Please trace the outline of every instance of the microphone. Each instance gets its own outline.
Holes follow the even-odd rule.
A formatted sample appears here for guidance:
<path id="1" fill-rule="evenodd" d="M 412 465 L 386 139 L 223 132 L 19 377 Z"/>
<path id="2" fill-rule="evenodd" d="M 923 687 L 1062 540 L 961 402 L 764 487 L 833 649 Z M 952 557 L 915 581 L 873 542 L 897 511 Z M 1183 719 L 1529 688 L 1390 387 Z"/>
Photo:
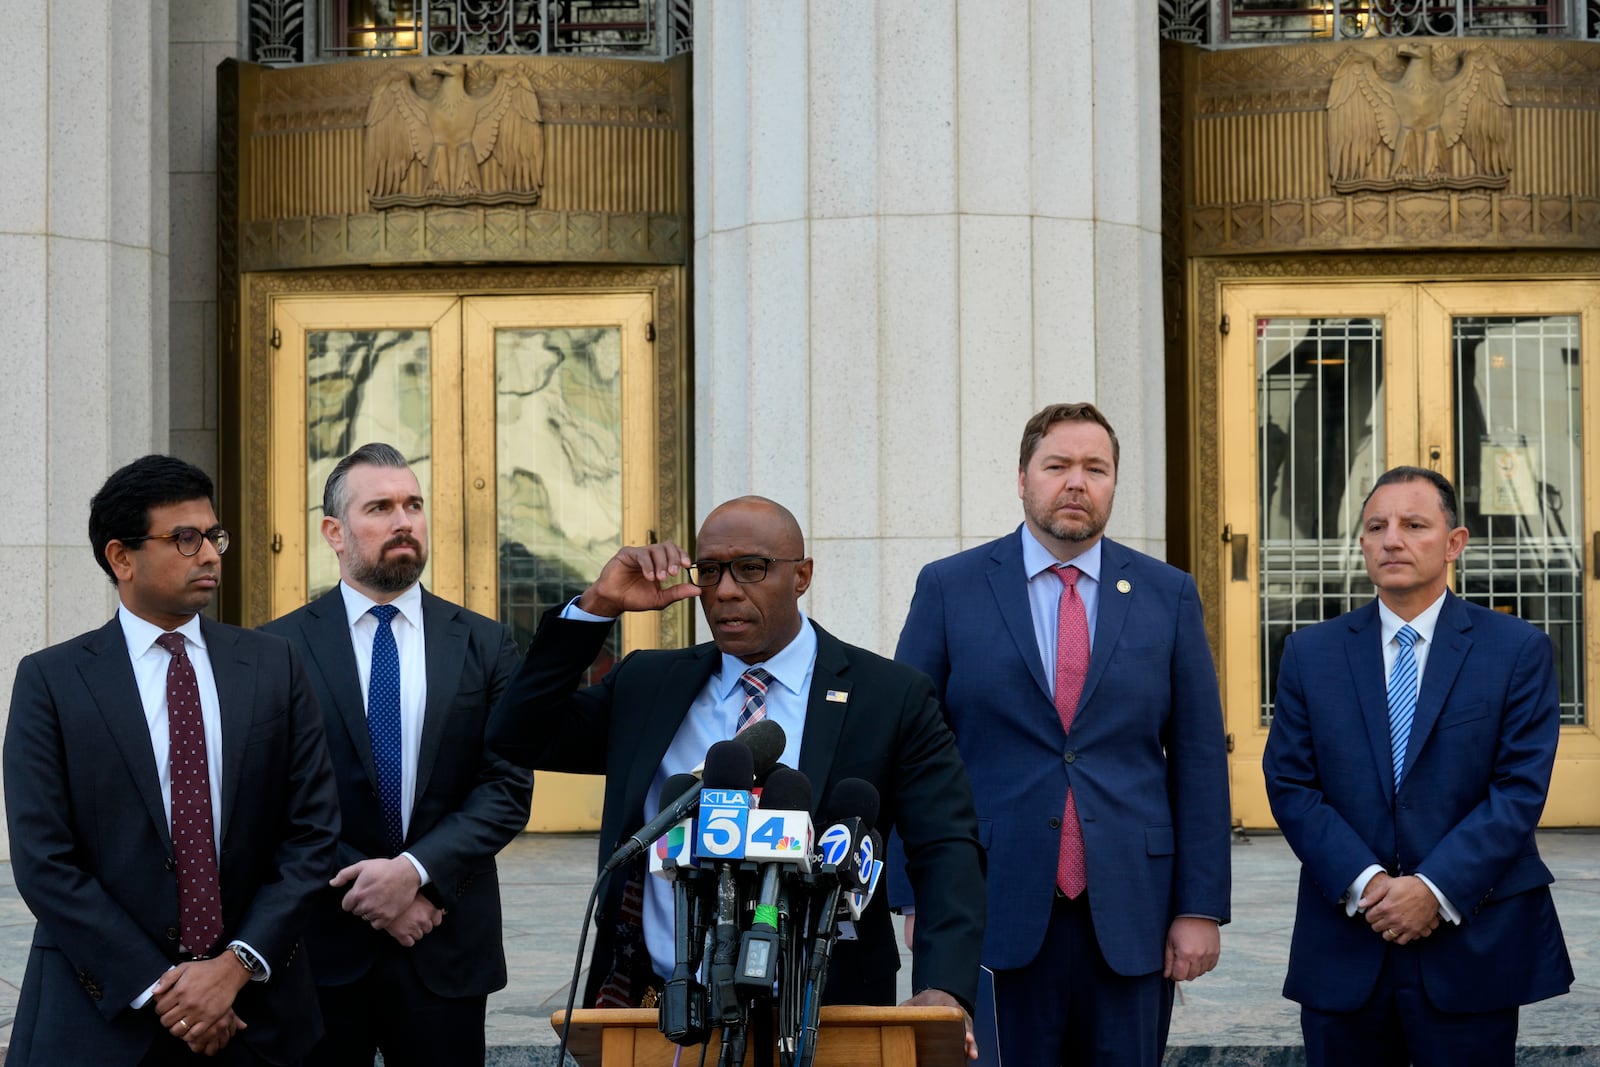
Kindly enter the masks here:
<path id="1" fill-rule="evenodd" d="M 637 857 L 654 841 L 693 810 L 700 803 L 700 789 L 690 787 L 618 847 L 602 868 L 601 877 L 608 875 L 617 868 Z M 752 781 L 755 773 L 768 773 L 781 755 L 787 741 L 781 726 L 769 719 L 763 719 L 753 724 L 731 742 L 718 742 L 718 744 L 732 744 L 749 750 L 752 761 Z M 749 789 L 748 783 L 741 788 Z"/>
<path id="2" fill-rule="evenodd" d="M 813 793 L 809 780 L 799 771 L 780 767 L 770 773 L 761 795 L 761 807 L 753 814 L 745 860 L 760 860 L 761 882 L 750 928 L 743 932 L 736 974 L 736 984 L 750 993 L 770 993 L 777 976 L 780 955 L 779 922 L 779 896 L 786 865 L 808 873 L 811 844 L 810 807 Z"/>
<path id="3" fill-rule="evenodd" d="M 852 922 L 859 921 L 875 893 L 884 864 L 879 857 L 883 855 L 883 840 L 877 830 L 871 830 L 863 841 L 858 857 L 862 876 L 862 887 L 849 892 L 845 898 L 845 907 Z"/>
<path id="4" fill-rule="evenodd" d="M 838 912 L 845 893 L 865 886 L 871 878 L 870 866 L 875 857 L 869 833 L 879 814 L 880 800 L 877 789 L 869 782 L 858 778 L 847 778 L 838 783 L 831 794 L 829 808 L 832 823 L 819 840 L 823 862 L 821 870 L 828 889 L 814 921 L 813 941 L 807 967 L 803 1014 L 802 1043 L 795 1062 L 800 1067 L 808 1067 L 814 1061 L 823 985 L 833 945 L 838 936 Z M 863 858 L 869 869 L 862 873 Z"/>
<path id="5" fill-rule="evenodd" d="M 698 883 L 703 875 L 690 860 L 692 824 L 686 820 L 660 839 L 650 859 L 653 869 L 658 857 L 664 862 L 653 872 L 673 880 L 675 965 L 671 977 L 664 985 L 659 1003 L 658 1028 L 667 1039 L 681 1045 L 703 1044 L 710 1032 L 706 1019 L 709 1004 L 706 989 L 698 979 L 702 943 L 695 935 L 702 900 Z M 693 774 L 684 773 L 672 777 L 662 786 L 661 795 L 665 800 L 697 787 Z M 678 862 L 675 852 L 681 852 L 686 862 Z"/>
<path id="6" fill-rule="evenodd" d="M 716 921 L 710 973 L 711 999 L 710 1021 L 727 1027 L 741 1023 L 743 1014 L 734 977 L 738 947 L 739 894 L 736 878 L 737 862 L 744 854 L 754 764 L 749 750 L 735 741 L 721 741 L 711 747 L 707 754 L 704 786 L 701 791 L 701 817 L 695 838 L 697 859 L 716 861 Z"/>

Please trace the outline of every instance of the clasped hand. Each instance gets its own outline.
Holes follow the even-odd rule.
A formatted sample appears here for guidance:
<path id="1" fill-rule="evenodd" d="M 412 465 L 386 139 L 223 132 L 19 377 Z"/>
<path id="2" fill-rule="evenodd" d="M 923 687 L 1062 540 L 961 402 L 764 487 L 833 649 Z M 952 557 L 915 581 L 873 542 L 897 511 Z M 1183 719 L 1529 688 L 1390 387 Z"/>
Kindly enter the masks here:
<path id="1" fill-rule="evenodd" d="M 1385 940 L 1401 945 L 1429 936 L 1440 924 L 1438 899 L 1425 882 L 1413 875 L 1393 877 L 1381 872 L 1371 877 L 1358 903 L 1371 929 Z"/>
<path id="2" fill-rule="evenodd" d="M 232 1011 L 233 1001 L 250 976 L 230 954 L 225 952 L 222 956 L 205 960 L 188 961 L 168 971 L 153 987 L 152 1006 L 164 1028 L 181 1040 L 195 1053 L 210 1056 L 222 1050 L 236 1033 L 248 1025 Z"/>

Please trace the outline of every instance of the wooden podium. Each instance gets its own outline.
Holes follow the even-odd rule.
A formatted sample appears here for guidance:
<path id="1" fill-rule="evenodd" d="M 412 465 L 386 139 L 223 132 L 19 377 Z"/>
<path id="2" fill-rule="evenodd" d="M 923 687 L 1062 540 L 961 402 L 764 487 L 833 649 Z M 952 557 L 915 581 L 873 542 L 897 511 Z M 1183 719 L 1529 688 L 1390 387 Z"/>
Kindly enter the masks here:
<path id="1" fill-rule="evenodd" d="M 816 1064 L 824 1067 L 965 1067 L 964 1050 L 964 1018 L 960 1009 L 947 1007 L 898 1007 L 826 1006 L 821 1009 Z M 670 1067 L 680 1047 L 666 1040 L 658 1031 L 658 1012 L 654 1009 L 581 1009 L 574 1011 L 568 1050 L 581 1067 Z M 705 1062 L 716 1063 L 720 1048 L 720 1034 L 713 1034 Z M 681 1063 L 699 1063 L 699 1045 L 685 1050 Z M 552 1024 L 559 1033 L 567 1014 L 563 1011 L 552 1016 Z M 752 1062 L 747 1049 L 746 1064 Z"/>

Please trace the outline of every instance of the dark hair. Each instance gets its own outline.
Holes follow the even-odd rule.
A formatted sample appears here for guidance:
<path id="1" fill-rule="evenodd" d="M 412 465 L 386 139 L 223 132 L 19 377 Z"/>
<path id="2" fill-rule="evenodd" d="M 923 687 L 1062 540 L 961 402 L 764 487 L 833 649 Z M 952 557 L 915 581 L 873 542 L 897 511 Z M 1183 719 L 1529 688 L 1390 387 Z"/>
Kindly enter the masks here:
<path id="1" fill-rule="evenodd" d="M 325 483 L 323 502 L 324 515 L 343 521 L 349 504 L 346 481 L 349 470 L 359 465 L 398 469 L 409 469 L 409 464 L 403 455 L 391 445 L 380 442 L 372 442 L 361 446 L 338 462 Z"/>
<path id="2" fill-rule="evenodd" d="M 1431 483 L 1438 492 L 1440 506 L 1446 519 L 1447 529 L 1455 529 L 1459 524 L 1457 497 L 1453 485 L 1444 475 L 1428 469 L 1412 466 L 1397 466 L 1383 473 L 1376 481 L 1364 500 L 1360 514 L 1364 516 L 1367 504 L 1377 489 L 1387 485 L 1423 481 Z"/>
<path id="3" fill-rule="evenodd" d="M 175 457 L 153 454 L 142 457 L 115 471 L 91 500 L 88 531 L 96 562 L 115 585 L 117 580 L 104 552 L 110 541 L 144 535 L 149 532 L 150 508 L 202 499 L 214 505 L 214 488 L 210 477 L 198 467 Z"/>
<path id="4" fill-rule="evenodd" d="M 1019 457 L 1019 469 L 1026 469 L 1043 438 L 1055 424 L 1068 421 L 1081 421 L 1095 423 L 1105 429 L 1109 436 L 1112 448 L 1113 467 L 1120 469 L 1120 445 L 1115 431 L 1107 419 L 1093 404 L 1085 402 L 1055 404 L 1047 407 L 1032 416 L 1025 425 L 1021 442 Z"/>

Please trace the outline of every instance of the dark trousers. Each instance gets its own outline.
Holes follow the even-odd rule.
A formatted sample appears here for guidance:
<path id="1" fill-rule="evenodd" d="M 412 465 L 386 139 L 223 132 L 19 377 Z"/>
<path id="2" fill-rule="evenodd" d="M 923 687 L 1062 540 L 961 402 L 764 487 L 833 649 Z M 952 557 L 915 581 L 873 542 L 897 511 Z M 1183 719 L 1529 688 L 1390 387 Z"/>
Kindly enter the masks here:
<path id="1" fill-rule="evenodd" d="M 1158 1067 L 1168 1041 L 1174 986 L 1158 972 L 1131 977 L 1116 973 L 1106 964 L 1093 927 L 1091 905 L 1086 895 L 1073 902 L 1057 897 L 1040 953 L 1026 968 L 994 972 L 996 1018 L 1003 1063 L 1025 1067 L 1050 1064 L 1090 1067 Z"/>
<path id="2" fill-rule="evenodd" d="M 1484 1013 L 1453 1013 L 1440 1011 L 1429 1001 L 1420 976 L 1420 952 L 1427 950 L 1422 944 L 1390 946 L 1373 995 L 1361 1009 L 1350 1013 L 1324 1012 L 1302 1007 L 1302 1026 L 1309 1067 L 1338 1067 L 1358 1063 L 1369 1067 L 1509 1067 L 1514 1063 L 1518 1016 L 1517 1007 Z"/>
<path id="3" fill-rule="evenodd" d="M 471 1067 L 485 1063 L 486 996 L 451 998 L 438 996 L 422 984 L 404 950 L 398 946 L 380 953 L 372 968 L 362 978 L 343 986 L 319 986 L 317 992 L 327 1034 L 306 1058 L 304 1067 L 372 1067 L 375 1051 L 382 1051 L 386 1067 Z"/>
<path id="4" fill-rule="evenodd" d="M 248 1047 L 241 1034 L 237 1034 L 216 1057 L 208 1057 L 192 1052 L 185 1043 L 169 1034 L 165 1034 L 154 1042 L 140 1063 L 140 1067 L 244 1067 L 267 1067 L 269 1061 L 261 1057 Z"/>

